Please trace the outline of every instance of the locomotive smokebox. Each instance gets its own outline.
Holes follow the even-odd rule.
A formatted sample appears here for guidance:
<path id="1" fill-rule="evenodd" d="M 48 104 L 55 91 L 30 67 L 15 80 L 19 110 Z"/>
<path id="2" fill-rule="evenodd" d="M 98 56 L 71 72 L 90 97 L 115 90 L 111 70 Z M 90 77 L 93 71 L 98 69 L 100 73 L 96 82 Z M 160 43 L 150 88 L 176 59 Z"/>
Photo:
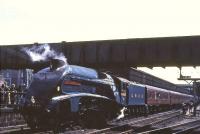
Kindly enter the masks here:
<path id="1" fill-rule="evenodd" d="M 63 61 L 59 59 L 50 59 L 50 68 L 51 70 L 55 70 L 60 67 L 64 66 L 66 63 Z"/>

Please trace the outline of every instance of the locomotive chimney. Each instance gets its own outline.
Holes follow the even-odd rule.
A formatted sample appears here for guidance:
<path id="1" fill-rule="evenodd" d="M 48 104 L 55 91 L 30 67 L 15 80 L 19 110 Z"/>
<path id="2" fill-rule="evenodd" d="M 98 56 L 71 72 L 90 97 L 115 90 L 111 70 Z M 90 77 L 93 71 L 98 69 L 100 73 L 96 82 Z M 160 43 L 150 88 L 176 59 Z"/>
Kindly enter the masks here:
<path id="1" fill-rule="evenodd" d="M 64 64 L 65 66 L 65 62 L 61 60 L 57 59 L 50 59 L 50 70 L 56 70 L 58 68 L 63 66 Z"/>

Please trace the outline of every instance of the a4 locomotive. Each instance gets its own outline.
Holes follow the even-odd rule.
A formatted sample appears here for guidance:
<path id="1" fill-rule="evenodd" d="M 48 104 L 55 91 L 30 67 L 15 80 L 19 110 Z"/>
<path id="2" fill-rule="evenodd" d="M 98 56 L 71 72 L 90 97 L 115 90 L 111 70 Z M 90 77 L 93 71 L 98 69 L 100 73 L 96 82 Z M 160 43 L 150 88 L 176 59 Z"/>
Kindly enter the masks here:
<path id="1" fill-rule="evenodd" d="M 71 65 L 64 65 L 60 66 L 56 60 L 56 64 L 47 68 L 41 70 L 34 74 L 33 81 L 28 91 L 22 104 L 22 113 L 29 126 L 32 128 L 57 128 L 73 124 L 77 124 L 88 127 L 105 125 L 107 120 L 111 120 L 118 117 L 122 108 L 126 108 L 126 114 L 137 114 L 153 112 L 179 106 L 183 103 L 187 103 L 194 100 L 194 97 L 191 95 L 180 93 L 147 85 L 137 84 L 120 77 L 118 77 L 104 73 L 98 72 L 93 69 Z"/>

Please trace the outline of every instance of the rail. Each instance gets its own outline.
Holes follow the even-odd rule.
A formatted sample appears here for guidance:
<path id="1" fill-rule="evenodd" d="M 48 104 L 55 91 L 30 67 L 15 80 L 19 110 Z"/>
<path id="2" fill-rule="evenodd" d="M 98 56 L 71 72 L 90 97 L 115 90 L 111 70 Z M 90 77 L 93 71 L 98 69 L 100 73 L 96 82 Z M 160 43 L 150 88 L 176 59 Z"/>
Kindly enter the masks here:
<path id="1" fill-rule="evenodd" d="M 196 119 L 198 120 L 191 121 L 185 122 L 187 123 L 182 123 L 174 125 L 161 128 L 148 131 L 140 133 L 141 134 L 154 134 L 163 133 L 170 134 L 172 133 L 177 134 L 186 132 L 190 130 L 195 129 L 200 127 L 199 122 L 200 124 L 200 119 Z M 185 129 L 177 130 L 179 131 L 177 131 L 173 129 L 181 127 L 185 126 L 185 128 L 188 124 L 190 127 L 188 127 Z"/>
<path id="2" fill-rule="evenodd" d="M 150 123 L 155 123 L 165 119 L 166 120 L 170 119 L 165 116 L 170 116 L 172 118 L 181 114 L 180 111 L 181 110 L 176 110 L 178 111 L 173 111 L 162 113 L 164 114 L 159 114 L 152 116 L 151 117 L 139 120 L 126 122 L 125 123 L 121 123 L 116 126 L 111 127 L 99 130 L 96 130 L 92 132 L 87 133 L 89 134 L 93 134 L 108 133 L 117 132 L 115 131 L 120 132 L 132 132 L 134 128 L 135 129 L 139 130 L 139 128 L 145 128 L 150 125 L 152 124 Z M 161 117 L 165 117 L 165 118 L 164 119 Z M 140 125 L 143 124 L 142 126 Z"/>

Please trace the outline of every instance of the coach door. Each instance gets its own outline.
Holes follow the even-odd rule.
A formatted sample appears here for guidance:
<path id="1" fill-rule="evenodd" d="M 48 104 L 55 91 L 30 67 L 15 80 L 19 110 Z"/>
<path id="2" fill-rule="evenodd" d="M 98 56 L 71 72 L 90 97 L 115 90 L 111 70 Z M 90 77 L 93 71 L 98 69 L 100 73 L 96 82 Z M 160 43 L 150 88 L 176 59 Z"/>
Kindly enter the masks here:
<path id="1" fill-rule="evenodd" d="M 122 82 L 121 83 L 121 103 L 125 105 L 127 104 L 127 84 Z"/>

